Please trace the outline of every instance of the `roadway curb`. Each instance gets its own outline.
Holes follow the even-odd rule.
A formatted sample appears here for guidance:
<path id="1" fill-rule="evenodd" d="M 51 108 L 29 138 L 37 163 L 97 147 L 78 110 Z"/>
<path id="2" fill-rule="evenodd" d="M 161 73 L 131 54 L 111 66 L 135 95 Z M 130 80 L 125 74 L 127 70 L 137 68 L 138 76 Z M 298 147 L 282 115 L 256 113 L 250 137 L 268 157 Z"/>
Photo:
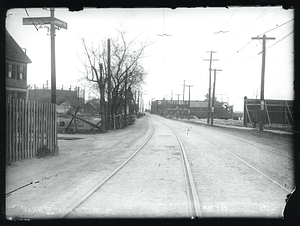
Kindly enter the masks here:
<path id="1" fill-rule="evenodd" d="M 186 123 L 199 124 L 206 126 L 212 126 L 225 128 L 234 129 L 244 130 L 253 131 L 259 131 L 258 129 L 254 128 L 247 127 L 243 127 L 227 125 L 221 125 L 215 124 L 213 125 L 200 122 L 193 121 L 189 121 L 180 119 L 176 119 L 172 118 L 164 117 L 165 118 L 177 121 L 186 122 Z M 272 130 L 264 129 L 263 133 L 264 132 L 272 133 L 282 135 L 291 135 L 295 134 L 293 132 L 289 132 L 280 130 Z M 163 117 L 162 115 L 161 117 Z"/>

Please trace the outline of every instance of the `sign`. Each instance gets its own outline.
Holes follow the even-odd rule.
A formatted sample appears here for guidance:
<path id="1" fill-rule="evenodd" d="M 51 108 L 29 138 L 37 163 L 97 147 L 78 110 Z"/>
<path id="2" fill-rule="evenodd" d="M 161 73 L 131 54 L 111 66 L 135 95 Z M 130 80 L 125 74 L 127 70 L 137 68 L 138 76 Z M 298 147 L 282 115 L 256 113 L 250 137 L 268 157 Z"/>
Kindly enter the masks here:
<path id="1" fill-rule="evenodd" d="M 264 110 L 264 101 L 261 101 L 261 110 Z"/>
<path id="2" fill-rule="evenodd" d="M 51 24 L 53 22 L 53 24 L 60 28 L 68 29 L 67 28 L 67 23 L 56 18 L 53 18 L 53 21 L 52 18 L 50 17 L 36 17 L 32 18 L 23 18 L 23 25 L 33 25 L 31 24 L 40 25 Z"/>
<path id="3" fill-rule="evenodd" d="M 161 101 L 158 101 L 158 104 L 161 105 Z"/>

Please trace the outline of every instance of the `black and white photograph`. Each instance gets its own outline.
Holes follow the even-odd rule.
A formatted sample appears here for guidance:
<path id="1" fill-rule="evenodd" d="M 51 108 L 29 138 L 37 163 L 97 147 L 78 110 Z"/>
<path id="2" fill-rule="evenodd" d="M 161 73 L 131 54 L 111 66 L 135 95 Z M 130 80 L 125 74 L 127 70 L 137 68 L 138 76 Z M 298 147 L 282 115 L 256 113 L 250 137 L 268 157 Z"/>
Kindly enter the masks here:
<path id="1" fill-rule="evenodd" d="M 62 7 L 12 8 L 6 11 L 5 26 L 5 111 L 6 117 L 5 216 L 8 221 L 19 220 L 165 218 L 249 218 L 282 219 L 289 199 L 295 190 L 295 158 L 293 153 L 294 111 L 294 9 L 280 6 L 231 6 L 227 7 L 178 7 L 173 9 L 168 7 L 102 8 L 85 7 L 80 11 Z"/>

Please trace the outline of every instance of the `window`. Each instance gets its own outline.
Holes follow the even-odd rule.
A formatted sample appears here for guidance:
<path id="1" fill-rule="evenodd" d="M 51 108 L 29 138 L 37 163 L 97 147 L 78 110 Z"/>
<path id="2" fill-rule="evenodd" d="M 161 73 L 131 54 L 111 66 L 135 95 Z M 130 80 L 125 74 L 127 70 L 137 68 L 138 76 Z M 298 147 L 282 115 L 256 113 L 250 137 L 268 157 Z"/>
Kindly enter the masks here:
<path id="1" fill-rule="evenodd" d="M 8 72 L 7 70 L 7 76 L 8 78 L 12 78 L 12 64 L 8 64 L 8 70 L 7 68 Z"/>
<path id="2" fill-rule="evenodd" d="M 24 67 L 22 66 L 20 66 L 19 71 L 19 79 L 24 79 Z"/>
<path id="3" fill-rule="evenodd" d="M 12 78 L 17 79 L 17 65 L 12 65 Z"/>

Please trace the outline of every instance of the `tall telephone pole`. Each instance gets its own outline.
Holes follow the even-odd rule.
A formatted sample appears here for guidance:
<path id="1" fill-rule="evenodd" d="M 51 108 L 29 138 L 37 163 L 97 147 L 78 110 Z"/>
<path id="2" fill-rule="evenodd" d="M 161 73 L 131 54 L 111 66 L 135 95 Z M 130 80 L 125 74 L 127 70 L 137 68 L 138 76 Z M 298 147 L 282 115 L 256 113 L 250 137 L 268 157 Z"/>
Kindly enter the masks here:
<path id="1" fill-rule="evenodd" d="M 67 23 L 58 19 L 54 17 L 54 13 L 55 9 L 54 8 L 50 8 L 50 17 L 41 17 L 27 18 L 23 18 L 23 25 L 35 25 L 33 26 L 40 25 L 45 25 L 44 27 L 46 27 L 49 31 L 50 29 L 51 47 L 51 103 L 57 104 L 56 103 L 56 77 L 55 56 L 55 29 L 59 30 L 61 28 L 67 29 Z M 50 25 L 50 28 L 46 26 L 47 25 Z"/>
<path id="2" fill-rule="evenodd" d="M 110 59 L 111 61 L 110 56 L 110 39 L 108 39 L 107 42 L 107 51 L 108 51 L 107 55 L 107 59 L 108 65 L 107 64 L 108 72 L 108 117 L 107 115 L 108 121 L 107 119 L 108 125 L 108 129 L 110 129 L 111 125 L 111 76 Z"/>
<path id="3" fill-rule="evenodd" d="M 185 86 L 185 81 L 184 79 L 183 90 L 183 103 L 184 101 L 185 88 L 186 84 Z"/>
<path id="4" fill-rule="evenodd" d="M 185 86 L 189 87 L 189 103 L 188 116 L 188 122 L 190 119 L 190 88 L 194 86 L 188 85 Z"/>
<path id="5" fill-rule="evenodd" d="M 172 105 L 173 107 L 173 91 L 172 89 L 171 96 L 171 105 L 170 103 L 171 109 L 171 118 L 173 118 Z"/>
<path id="6" fill-rule="evenodd" d="M 260 102 L 261 102 L 260 113 L 259 127 L 260 131 L 263 131 L 265 120 L 265 109 L 264 104 L 265 106 L 264 99 L 264 86 L 265 68 L 266 48 L 266 40 L 275 40 L 275 38 L 273 37 L 266 37 L 264 33 L 263 37 L 252 37 L 253 40 L 263 40 L 262 49 L 262 63 L 261 80 L 261 85 Z"/>
<path id="7" fill-rule="evenodd" d="M 212 59 L 212 54 L 217 52 L 212 51 L 208 51 L 206 52 L 210 52 L 210 59 L 202 59 L 205 61 L 210 61 L 209 74 L 209 82 L 208 97 L 208 103 L 207 114 L 208 112 L 207 117 L 207 124 L 209 124 L 209 121 L 211 109 L 211 103 L 210 105 L 211 101 L 211 69 L 212 61 L 218 61 L 218 59 Z"/>
<path id="8" fill-rule="evenodd" d="M 216 71 L 223 71 L 219 69 L 214 69 L 214 78 L 213 89 L 212 104 L 211 119 L 211 125 L 213 125 L 213 121 L 214 107 L 215 92 L 216 80 Z"/>
<path id="9" fill-rule="evenodd" d="M 176 117 L 178 120 L 179 108 L 179 96 L 182 94 L 174 94 L 177 95 L 177 110 Z"/>

